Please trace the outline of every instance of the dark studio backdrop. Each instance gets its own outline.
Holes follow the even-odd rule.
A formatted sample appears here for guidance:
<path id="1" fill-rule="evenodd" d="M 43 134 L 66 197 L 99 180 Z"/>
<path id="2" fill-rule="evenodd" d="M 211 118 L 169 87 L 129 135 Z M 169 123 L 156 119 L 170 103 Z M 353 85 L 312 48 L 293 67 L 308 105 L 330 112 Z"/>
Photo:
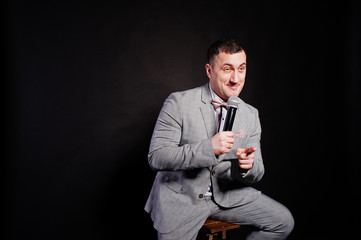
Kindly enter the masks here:
<path id="1" fill-rule="evenodd" d="M 3 83 L 4 122 L 3 127 L 5 144 L 3 154 L 4 206 L 5 239 L 123 239 L 130 233 L 138 237 L 148 235 L 148 239 L 157 239 L 149 217 L 143 209 L 155 175 L 147 163 L 148 147 L 155 122 L 164 100 L 172 92 L 197 87 L 208 81 L 204 69 L 207 49 L 211 43 L 223 37 L 233 37 L 243 44 L 248 56 L 248 68 L 245 88 L 239 97 L 259 109 L 263 132 L 262 147 L 266 175 L 255 187 L 287 206 L 294 215 L 296 226 L 289 239 L 322 239 L 359 237 L 360 213 L 360 156 L 359 147 L 360 99 L 359 95 L 360 65 L 360 8 L 357 1 L 328 2 L 316 4 L 316 1 L 240 1 L 174 2 L 74 1 L 17 1 L 7 1 L 3 13 L 5 35 L 3 41 L 5 76 Z M 236 229 L 230 237 L 235 240 L 238 234 Z"/>

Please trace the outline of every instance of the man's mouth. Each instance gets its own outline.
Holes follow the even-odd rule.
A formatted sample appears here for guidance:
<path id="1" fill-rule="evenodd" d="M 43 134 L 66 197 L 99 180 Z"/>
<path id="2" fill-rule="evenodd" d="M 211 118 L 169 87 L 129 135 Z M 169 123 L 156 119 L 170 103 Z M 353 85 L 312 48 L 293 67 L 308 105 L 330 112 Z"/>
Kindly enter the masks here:
<path id="1" fill-rule="evenodd" d="M 228 84 L 227 86 L 232 89 L 235 90 L 239 87 L 239 84 Z"/>

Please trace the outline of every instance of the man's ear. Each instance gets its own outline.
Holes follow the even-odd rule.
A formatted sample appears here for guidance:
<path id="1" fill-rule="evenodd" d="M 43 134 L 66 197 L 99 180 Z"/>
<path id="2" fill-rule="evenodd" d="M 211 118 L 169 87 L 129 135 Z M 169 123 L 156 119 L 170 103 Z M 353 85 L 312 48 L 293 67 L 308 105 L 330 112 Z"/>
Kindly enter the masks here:
<path id="1" fill-rule="evenodd" d="M 210 65 L 208 62 L 205 66 L 206 69 L 206 73 L 209 79 L 211 78 L 211 74 L 212 70 Z"/>

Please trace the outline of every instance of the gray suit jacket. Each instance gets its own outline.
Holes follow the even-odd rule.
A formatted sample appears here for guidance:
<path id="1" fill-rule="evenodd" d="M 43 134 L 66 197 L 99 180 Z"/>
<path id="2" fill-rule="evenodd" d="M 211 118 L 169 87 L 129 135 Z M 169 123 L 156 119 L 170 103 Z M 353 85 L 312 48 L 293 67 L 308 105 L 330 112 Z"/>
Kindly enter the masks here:
<path id="1" fill-rule="evenodd" d="M 262 159 L 260 146 L 261 128 L 257 110 L 243 101 L 239 104 L 232 130 L 235 135 L 235 141 L 231 152 L 217 157 L 214 155 L 210 138 L 216 134 L 216 124 L 209 85 L 206 84 L 200 87 L 186 91 L 173 93 L 166 100 L 157 120 L 151 141 L 148 158 L 151 168 L 158 171 L 150 195 L 146 204 L 145 209 L 151 216 L 157 231 L 165 233 L 170 232 L 185 221 L 191 219 L 197 212 L 197 207 L 208 187 L 210 180 L 212 182 L 214 202 L 223 207 L 228 208 L 245 204 L 256 199 L 260 192 L 247 185 L 261 180 L 264 173 L 264 167 Z M 244 175 L 234 175 L 231 170 L 231 161 L 237 159 L 235 152 L 236 148 L 243 148 L 252 146 L 256 147 L 254 167 Z"/>

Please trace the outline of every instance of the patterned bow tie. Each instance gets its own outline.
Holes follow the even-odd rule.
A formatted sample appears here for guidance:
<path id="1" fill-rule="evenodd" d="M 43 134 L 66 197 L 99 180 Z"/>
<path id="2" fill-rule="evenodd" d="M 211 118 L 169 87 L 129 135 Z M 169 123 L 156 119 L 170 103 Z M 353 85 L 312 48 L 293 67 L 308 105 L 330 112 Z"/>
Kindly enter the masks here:
<path id="1" fill-rule="evenodd" d="M 214 107 L 216 109 L 220 107 L 225 107 L 227 110 L 228 106 L 227 102 L 225 102 L 218 98 L 214 98 L 212 101 L 212 104 Z"/>

